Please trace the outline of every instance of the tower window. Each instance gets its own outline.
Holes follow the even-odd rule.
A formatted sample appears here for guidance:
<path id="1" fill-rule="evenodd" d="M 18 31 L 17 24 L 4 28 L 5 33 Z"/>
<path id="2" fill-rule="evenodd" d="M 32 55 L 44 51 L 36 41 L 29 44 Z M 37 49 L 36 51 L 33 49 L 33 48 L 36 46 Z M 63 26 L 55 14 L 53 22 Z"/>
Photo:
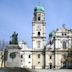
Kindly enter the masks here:
<path id="1" fill-rule="evenodd" d="M 29 65 L 31 63 L 29 60 Z"/>
<path id="2" fill-rule="evenodd" d="M 66 37 L 66 32 L 65 35 Z"/>
<path id="3" fill-rule="evenodd" d="M 29 58 L 31 58 L 31 55 L 29 55 Z"/>
<path id="4" fill-rule="evenodd" d="M 21 55 L 21 58 L 23 58 L 23 55 Z"/>
<path id="5" fill-rule="evenodd" d="M 38 17 L 38 21 L 40 21 L 40 17 Z"/>
<path id="6" fill-rule="evenodd" d="M 40 43 L 42 42 L 39 41 L 37 43 L 39 49 L 40 47 Z"/>
<path id="7" fill-rule="evenodd" d="M 40 54 L 38 54 L 38 58 L 40 58 Z"/>
<path id="8" fill-rule="evenodd" d="M 21 61 L 22 63 L 22 60 Z"/>
<path id="9" fill-rule="evenodd" d="M 38 36 L 40 36 L 40 32 L 38 32 Z"/>
<path id="10" fill-rule="evenodd" d="M 62 35 L 64 35 L 63 32 Z"/>
<path id="11" fill-rule="evenodd" d="M 50 59 L 52 59 L 52 56 L 50 56 Z"/>
<path id="12" fill-rule="evenodd" d="M 40 62 L 37 63 L 40 64 Z"/>
<path id="13" fill-rule="evenodd" d="M 63 41 L 63 48 L 66 49 L 67 48 L 66 43 L 67 42 Z"/>

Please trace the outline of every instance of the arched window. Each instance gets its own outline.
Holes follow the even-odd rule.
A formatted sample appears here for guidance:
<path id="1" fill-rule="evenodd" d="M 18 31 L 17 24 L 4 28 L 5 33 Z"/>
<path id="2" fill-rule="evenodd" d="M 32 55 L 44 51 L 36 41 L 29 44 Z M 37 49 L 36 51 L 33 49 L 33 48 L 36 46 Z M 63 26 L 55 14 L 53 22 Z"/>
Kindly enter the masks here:
<path id="1" fill-rule="evenodd" d="M 50 59 L 52 59 L 52 55 L 50 55 Z"/>
<path id="2" fill-rule="evenodd" d="M 23 58 L 23 55 L 21 55 L 21 58 Z"/>
<path id="3" fill-rule="evenodd" d="M 38 21 L 40 21 L 40 17 L 38 17 Z"/>
<path id="4" fill-rule="evenodd" d="M 28 58 L 31 58 L 31 55 L 29 54 Z"/>
<path id="5" fill-rule="evenodd" d="M 40 21 L 40 18 L 41 14 L 38 14 L 38 21 Z"/>
<path id="6" fill-rule="evenodd" d="M 40 36 L 40 32 L 38 32 L 38 36 Z"/>
<path id="7" fill-rule="evenodd" d="M 38 54 L 38 58 L 40 58 L 40 54 Z"/>
<path id="8" fill-rule="evenodd" d="M 37 41 L 37 47 L 40 48 L 41 42 L 42 41 Z"/>
<path id="9" fill-rule="evenodd" d="M 66 43 L 66 41 L 63 41 L 63 49 L 66 49 L 67 48 Z"/>
<path id="10" fill-rule="evenodd" d="M 52 69 L 52 63 L 50 63 L 50 69 Z"/>

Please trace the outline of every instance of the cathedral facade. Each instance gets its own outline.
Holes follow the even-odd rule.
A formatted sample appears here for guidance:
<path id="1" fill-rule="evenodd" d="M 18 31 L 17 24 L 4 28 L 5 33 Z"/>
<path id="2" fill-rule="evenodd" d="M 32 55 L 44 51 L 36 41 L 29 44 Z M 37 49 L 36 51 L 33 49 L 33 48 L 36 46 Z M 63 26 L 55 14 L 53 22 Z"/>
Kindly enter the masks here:
<path id="1" fill-rule="evenodd" d="M 45 15 L 45 11 L 43 7 L 39 5 L 40 6 L 36 6 L 34 9 L 32 24 L 32 48 L 29 48 L 27 45 L 27 43 L 22 41 L 18 43 L 18 46 L 12 45 L 8 45 L 7 48 L 8 53 L 7 54 L 7 60 L 5 62 L 5 67 L 20 67 L 24 68 L 39 69 L 51 69 L 55 68 L 57 69 L 61 68 L 66 65 L 64 56 L 67 56 L 68 54 L 68 50 L 72 48 L 72 31 L 71 29 L 67 29 L 63 24 L 63 27 L 58 29 L 57 29 L 49 34 L 49 38 L 47 42 L 46 41 L 46 34 L 45 30 L 46 28 Z"/>

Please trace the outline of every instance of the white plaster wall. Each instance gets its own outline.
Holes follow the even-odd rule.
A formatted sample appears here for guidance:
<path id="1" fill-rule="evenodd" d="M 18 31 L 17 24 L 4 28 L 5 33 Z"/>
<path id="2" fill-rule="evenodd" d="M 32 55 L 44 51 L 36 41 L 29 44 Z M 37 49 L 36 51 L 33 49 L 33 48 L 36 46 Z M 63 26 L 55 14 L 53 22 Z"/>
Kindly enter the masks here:
<path id="1" fill-rule="evenodd" d="M 25 58 L 25 67 L 30 68 L 32 68 L 32 52 L 25 52 L 25 56 L 24 54 Z M 30 59 L 29 57 L 30 54 Z M 29 64 L 29 62 L 30 62 L 30 63 Z"/>
<path id="2" fill-rule="evenodd" d="M 38 31 L 40 31 L 41 35 L 40 36 L 42 37 L 46 35 L 45 32 L 45 26 L 42 25 L 44 24 L 34 24 L 33 29 L 33 35 L 31 36 L 36 37 L 38 36 Z M 38 29 L 38 27 L 39 25 L 41 30 Z"/>
<path id="3" fill-rule="evenodd" d="M 7 60 L 5 64 L 6 67 L 20 67 L 20 55 L 19 51 L 21 50 L 15 49 L 8 49 L 8 55 Z M 10 58 L 10 53 L 13 53 L 11 52 L 16 52 L 16 57 L 14 59 Z"/>
<path id="4" fill-rule="evenodd" d="M 33 67 L 37 69 L 42 69 L 44 65 L 44 58 L 42 53 L 40 52 L 34 52 L 33 55 Z M 40 58 L 38 58 L 38 54 L 40 54 Z M 39 62 L 41 63 L 38 63 Z"/>
<path id="5" fill-rule="evenodd" d="M 33 49 L 43 49 L 46 41 L 45 42 L 45 38 L 43 42 L 43 39 L 39 38 L 36 39 L 35 37 L 33 40 Z M 38 48 L 38 43 L 36 42 L 40 41 L 41 43 L 40 44 L 40 48 Z"/>

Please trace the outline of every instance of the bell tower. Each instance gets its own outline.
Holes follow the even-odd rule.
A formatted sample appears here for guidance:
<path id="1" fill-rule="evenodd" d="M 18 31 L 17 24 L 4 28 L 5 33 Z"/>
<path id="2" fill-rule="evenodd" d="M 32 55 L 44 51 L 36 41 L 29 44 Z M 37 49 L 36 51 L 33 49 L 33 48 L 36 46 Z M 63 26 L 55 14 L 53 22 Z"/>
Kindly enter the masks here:
<path id="1" fill-rule="evenodd" d="M 43 49 L 46 41 L 46 37 L 45 28 L 46 24 L 45 21 L 45 17 L 44 8 L 41 6 L 39 5 L 35 7 L 34 10 L 33 16 L 32 27 L 32 45 L 34 50 L 37 49 Z"/>

